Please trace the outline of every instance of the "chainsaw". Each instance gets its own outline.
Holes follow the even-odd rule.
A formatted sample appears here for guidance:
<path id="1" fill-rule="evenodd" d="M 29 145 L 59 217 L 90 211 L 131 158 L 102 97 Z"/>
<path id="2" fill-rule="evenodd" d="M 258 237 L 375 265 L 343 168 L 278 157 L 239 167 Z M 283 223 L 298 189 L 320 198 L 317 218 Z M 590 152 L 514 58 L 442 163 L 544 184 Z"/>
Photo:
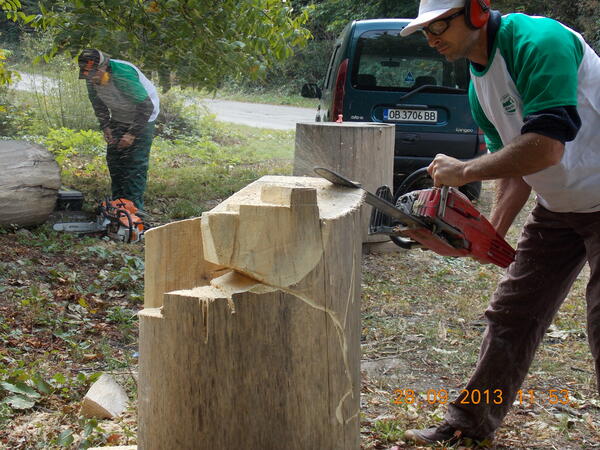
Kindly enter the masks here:
<path id="1" fill-rule="evenodd" d="M 132 201 L 122 198 L 111 200 L 107 198 L 106 200 L 101 202 L 98 206 L 96 220 L 92 222 L 81 222 L 57 223 L 52 226 L 55 231 L 60 231 L 78 233 L 102 233 L 115 240 L 128 243 L 138 242 L 143 238 L 144 230 L 144 226 L 143 222 L 137 214 L 138 210 Z"/>
<path id="2" fill-rule="evenodd" d="M 363 189 L 360 185 L 326 168 L 314 168 L 315 173 L 336 185 L 363 190 L 366 194 L 366 202 L 373 207 L 369 228 L 369 234 L 386 234 L 396 244 L 407 249 L 416 247 L 427 248 L 441 255 L 458 257 L 469 256 L 483 263 L 492 263 L 504 268 L 508 267 L 515 257 L 515 250 L 500 236 L 492 225 L 472 204 L 467 197 L 457 189 L 450 187 L 432 188 L 409 192 L 399 197 L 394 205 L 390 188 L 382 185 L 375 194 Z"/>

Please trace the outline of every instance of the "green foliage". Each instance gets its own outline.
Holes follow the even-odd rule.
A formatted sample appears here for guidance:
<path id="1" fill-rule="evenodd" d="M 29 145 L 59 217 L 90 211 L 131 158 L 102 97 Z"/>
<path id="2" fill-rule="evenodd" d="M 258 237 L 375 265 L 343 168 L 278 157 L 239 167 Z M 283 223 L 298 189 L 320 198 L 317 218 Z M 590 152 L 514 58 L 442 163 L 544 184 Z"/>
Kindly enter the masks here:
<path id="1" fill-rule="evenodd" d="M 136 0 L 129 2 L 113 0 L 46 0 L 41 2 L 45 16 L 49 23 L 59 31 L 54 40 L 54 46 L 46 53 L 49 57 L 61 49 L 76 55 L 83 47 L 95 46 L 116 57 L 134 62 L 147 72 L 158 72 L 163 87 L 170 88 L 173 74 L 178 85 L 216 89 L 227 76 L 249 75 L 257 77 L 265 73 L 267 67 L 277 60 L 292 57 L 295 48 L 302 46 L 311 35 L 303 26 L 308 19 L 308 8 L 296 12 L 289 3 L 278 0 L 248 0 L 217 2 L 208 2 L 204 0 Z"/>
<path id="2" fill-rule="evenodd" d="M 177 138 L 187 137 L 191 137 L 199 133 L 197 120 L 194 107 L 190 105 L 181 89 L 176 88 L 160 95 L 160 112 L 157 118 L 155 128 L 155 134 L 165 139 L 173 140 Z"/>
<path id="3" fill-rule="evenodd" d="M 30 409 L 39 404 L 44 402 L 53 395 L 60 395 L 69 398 L 79 398 L 83 390 L 99 377 L 100 373 L 88 375 L 80 373 L 75 378 L 68 378 L 59 372 L 50 377 L 45 376 L 31 367 L 27 367 L 23 360 L 15 360 L 5 357 L 3 362 L 8 363 L 0 367 L 0 425 L 19 411 Z"/>
<path id="4" fill-rule="evenodd" d="M 398 441 L 403 437 L 403 432 L 400 427 L 402 422 L 398 420 L 388 419 L 383 420 L 379 420 L 374 422 L 372 426 L 373 427 L 372 432 L 378 437 L 380 441 L 384 442 L 393 443 Z"/>
<path id="5" fill-rule="evenodd" d="M 41 18 L 38 16 L 24 13 L 22 9 L 22 5 L 20 0 L 0 0 L 0 8 L 4 14 L 6 20 L 11 21 L 14 23 L 27 24 L 31 26 L 38 26 L 42 25 Z M 14 76 L 14 72 L 6 68 L 4 60 L 6 59 L 6 51 L 0 48 L 0 86 L 8 84 L 12 81 L 12 77 Z"/>
<path id="6" fill-rule="evenodd" d="M 58 129 L 51 129 L 42 142 L 50 152 L 54 154 L 57 162 L 61 168 L 63 175 L 89 176 L 98 172 L 102 173 L 105 172 L 104 154 L 105 142 L 102 133 L 97 131 L 89 130 L 76 131 L 68 128 L 60 128 Z"/>
<path id="7" fill-rule="evenodd" d="M 109 280 L 113 288 L 120 289 L 130 289 L 136 286 L 140 289 L 142 289 L 144 263 L 142 259 L 135 256 L 123 255 L 123 261 L 124 265 L 118 270 L 110 274 Z"/>
<path id="8" fill-rule="evenodd" d="M 9 51 L 5 49 L 0 49 L 0 86 L 8 84 L 12 81 L 12 77 L 13 77 L 15 73 L 5 68 L 5 61 L 8 55 Z"/>
<path id="9" fill-rule="evenodd" d="M 132 326 L 136 323 L 136 312 L 130 309 L 119 307 L 121 306 L 116 306 L 108 309 L 107 320 L 111 322 L 116 323 Z"/>
<path id="10" fill-rule="evenodd" d="M 40 397 L 40 395 L 36 390 L 21 382 L 18 382 L 14 384 L 7 382 L 0 382 L 0 388 L 9 393 L 2 401 L 14 409 L 27 409 L 32 408 Z"/>
<path id="11" fill-rule="evenodd" d="M 380 18 L 389 18 L 416 17 L 418 9 L 418 1 L 410 2 L 399 2 L 396 0 L 366 0 L 359 2 L 352 0 L 327 0 L 316 2 L 315 11 L 311 18 L 309 26 L 314 35 L 320 39 L 335 39 L 346 24 L 354 20 L 358 20 Z"/>
<path id="12" fill-rule="evenodd" d="M 9 90 L 6 86 L 0 86 L 0 136 L 5 136 L 16 137 L 29 133 L 33 127 L 35 120 L 33 112 L 28 108 L 21 107 L 15 100 L 14 91 Z"/>
<path id="13" fill-rule="evenodd" d="M 324 77 L 333 46 L 333 40 L 312 40 L 305 47 L 297 51 L 294 57 L 274 64 L 268 70 L 265 78 L 256 80 L 246 79 L 236 82 L 231 80 L 226 88 L 230 91 L 240 88 L 247 92 L 276 91 L 284 95 L 299 94 L 303 83 L 319 83 Z"/>

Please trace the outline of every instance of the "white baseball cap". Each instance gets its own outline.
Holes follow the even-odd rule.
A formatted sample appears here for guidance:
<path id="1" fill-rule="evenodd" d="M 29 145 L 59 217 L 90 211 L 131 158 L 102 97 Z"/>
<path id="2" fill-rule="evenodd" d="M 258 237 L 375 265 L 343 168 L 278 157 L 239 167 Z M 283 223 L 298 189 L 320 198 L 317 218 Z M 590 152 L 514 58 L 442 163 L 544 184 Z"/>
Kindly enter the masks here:
<path id="1" fill-rule="evenodd" d="M 412 20 L 401 32 L 401 36 L 407 36 L 416 31 L 422 28 L 424 24 L 433 20 L 441 16 L 448 11 L 454 8 L 460 8 L 465 6 L 465 0 L 421 0 L 420 4 L 418 17 Z"/>

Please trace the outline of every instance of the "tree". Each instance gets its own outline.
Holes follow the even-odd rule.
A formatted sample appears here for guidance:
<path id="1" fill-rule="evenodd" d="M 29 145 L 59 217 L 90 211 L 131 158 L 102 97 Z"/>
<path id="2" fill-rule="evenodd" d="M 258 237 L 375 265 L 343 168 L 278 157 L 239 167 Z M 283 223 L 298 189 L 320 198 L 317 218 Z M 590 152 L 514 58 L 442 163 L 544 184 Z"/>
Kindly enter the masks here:
<path id="1" fill-rule="evenodd" d="M 292 56 L 295 48 L 302 46 L 310 37 L 310 32 L 303 26 L 308 19 L 308 7 L 297 11 L 285 0 L 62 0 L 56 1 L 42 0 L 42 10 L 49 23 L 56 30 L 55 47 L 48 50 L 48 56 L 63 50 L 75 55 L 84 47 L 96 47 L 116 57 L 132 61 L 147 71 L 157 71 L 163 88 L 169 88 L 173 77 L 178 85 L 215 89 L 227 77 L 243 75 L 261 76 L 273 62 Z"/>
<path id="2" fill-rule="evenodd" d="M 16 23 L 30 24 L 30 25 L 35 26 L 40 24 L 40 17 L 35 15 L 28 15 L 23 12 L 20 0 L 0 0 L 0 8 L 3 12 L 7 20 Z M 6 68 L 4 60 L 5 61 L 7 53 L 4 49 L 0 48 L 0 86 L 8 84 L 12 81 L 13 72 Z"/>
<path id="3" fill-rule="evenodd" d="M 396 0 L 364 0 L 360 2 L 353 0 L 293 0 L 294 4 L 304 5 L 314 2 L 315 10 L 311 17 L 310 23 L 310 28 L 317 39 L 334 39 L 341 31 L 346 24 L 353 20 L 371 19 L 380 18 L 391 18 L 416 17 L 418 9 L 418 1 L 410 2 L 399 2 Z"/>

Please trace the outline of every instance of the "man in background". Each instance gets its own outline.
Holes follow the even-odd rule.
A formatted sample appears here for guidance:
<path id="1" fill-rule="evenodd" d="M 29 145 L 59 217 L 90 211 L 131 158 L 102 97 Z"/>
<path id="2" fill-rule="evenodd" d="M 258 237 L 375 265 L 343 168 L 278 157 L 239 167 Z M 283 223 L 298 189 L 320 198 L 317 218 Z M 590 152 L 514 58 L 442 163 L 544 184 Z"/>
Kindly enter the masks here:
<path id="1" fill-rule="evenodd" d="M 155 87 L 137 67 L 128 62 L 115 59 L 97 49 L 84 49 L 78 59 L 80 69 L 79 78 L 85 79 L 89 97 L 107 143 L 107 163 L 111 178 L 112 199 L 124 198 L 132 201 L 138 209 L 143 209 L 144 203 L 143 197 L 146 188 L 149 163 L 149 155 L 154 133 L 154 124 L 159 112 L 159 98 Z"/>

